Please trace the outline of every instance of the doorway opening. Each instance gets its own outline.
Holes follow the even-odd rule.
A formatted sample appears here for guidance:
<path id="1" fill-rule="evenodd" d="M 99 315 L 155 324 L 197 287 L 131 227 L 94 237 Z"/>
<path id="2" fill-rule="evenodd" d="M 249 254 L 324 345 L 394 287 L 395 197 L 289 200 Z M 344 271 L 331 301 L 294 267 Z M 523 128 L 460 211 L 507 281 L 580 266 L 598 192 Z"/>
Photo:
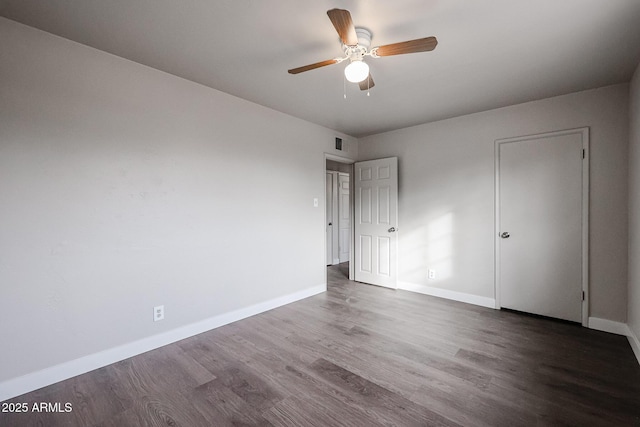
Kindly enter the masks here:
<path id="1" fill-rule="evenodd" d="M 338 270 L 348 279 L 353 280 L 353 178 L 353 160 L 325 154 L 325 239 L 326 267 L 339 266 Z"/>

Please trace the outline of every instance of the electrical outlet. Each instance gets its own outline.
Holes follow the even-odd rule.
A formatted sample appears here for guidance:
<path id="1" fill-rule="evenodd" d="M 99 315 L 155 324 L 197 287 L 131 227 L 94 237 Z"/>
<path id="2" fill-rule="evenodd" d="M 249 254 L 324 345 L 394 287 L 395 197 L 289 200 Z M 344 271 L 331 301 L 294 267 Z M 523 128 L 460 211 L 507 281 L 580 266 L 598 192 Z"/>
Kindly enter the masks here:
<path id="1" fill-rule="evenodd" d="M 160 305 L 162 306 L 158 306 L 154 307 L 154 316 L 153 320 L 155 321 L 159 321 L 164 319 L 164 305 Z"/>
<path id="2" fill-rule="evenodd" d="M 436 271 L 432 269 L 428 269 L 428 279 L 435 279 L 436 277 Z"/>

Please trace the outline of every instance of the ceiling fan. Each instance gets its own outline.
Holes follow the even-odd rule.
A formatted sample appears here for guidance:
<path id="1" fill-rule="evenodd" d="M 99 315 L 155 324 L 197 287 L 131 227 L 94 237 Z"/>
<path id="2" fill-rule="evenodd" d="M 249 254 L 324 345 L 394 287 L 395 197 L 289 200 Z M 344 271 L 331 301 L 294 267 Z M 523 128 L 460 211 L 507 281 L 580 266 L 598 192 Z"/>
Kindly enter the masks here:
<path id="1" fill-rule="evenodd" d="M 288 70 L 289 74 L 297 74 L 330 65 L 342 62 L 348 59 L 350 63 L 345 69 L 345 76 L 348 81 L 359 84 L 360 90 L 367 90 L 375 85 L 370 73 L 368 64 L 364 60 L 365 55 L 375 58 L 387 56 L 430 51 L 434 49 L 438 43 L 436 37 L 429 37 L 375 47 L 369 49 L 371 42 L 371 32 L 364 28 L 354 27 L 349 10 L 337 9 L 330 9 L 327 13 L 342 42 L 345 56 L 332 59 Z"/>

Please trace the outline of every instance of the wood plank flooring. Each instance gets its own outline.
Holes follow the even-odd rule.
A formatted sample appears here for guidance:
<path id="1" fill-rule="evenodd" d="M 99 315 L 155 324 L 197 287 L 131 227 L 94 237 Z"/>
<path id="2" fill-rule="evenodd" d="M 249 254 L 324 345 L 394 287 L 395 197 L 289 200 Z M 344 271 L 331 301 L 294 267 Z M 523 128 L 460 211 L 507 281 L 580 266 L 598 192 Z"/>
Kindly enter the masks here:
<path id="1" fill-rule="evenodd" d="M 35 402 L 72 403 L 71 413 L 0 413 L 1 426 L 284 426 L 640 426 L 640 368 L 625 337 L 589 330 L 576 325 L 509 312 L 492 310 L 417 294 L 349 282 L 345 276 L 346 264 L 329 268 L 329 292 L 258 315 L 24 395 L 6 402 L 26 402 L 30 409 Z"/>

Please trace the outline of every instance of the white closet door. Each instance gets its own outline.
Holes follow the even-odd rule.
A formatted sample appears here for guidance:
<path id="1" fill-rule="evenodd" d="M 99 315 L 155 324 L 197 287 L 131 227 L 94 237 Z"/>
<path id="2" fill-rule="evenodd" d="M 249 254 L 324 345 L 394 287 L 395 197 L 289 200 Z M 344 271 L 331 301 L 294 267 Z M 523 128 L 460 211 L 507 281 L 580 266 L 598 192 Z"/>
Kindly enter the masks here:
<path id="1" fill-rule="evenodd" d="M 583 262 L 583 168 L 586 162 L 583 158 L 583 140 L 585 133 L 579 130 L 572 133 L 561 132 L 526 138 L 498 144 L 499 172 L 499 223 L 498 228 L 500 305 L 506 308 L 578 322 L 582 320 Z"/>

